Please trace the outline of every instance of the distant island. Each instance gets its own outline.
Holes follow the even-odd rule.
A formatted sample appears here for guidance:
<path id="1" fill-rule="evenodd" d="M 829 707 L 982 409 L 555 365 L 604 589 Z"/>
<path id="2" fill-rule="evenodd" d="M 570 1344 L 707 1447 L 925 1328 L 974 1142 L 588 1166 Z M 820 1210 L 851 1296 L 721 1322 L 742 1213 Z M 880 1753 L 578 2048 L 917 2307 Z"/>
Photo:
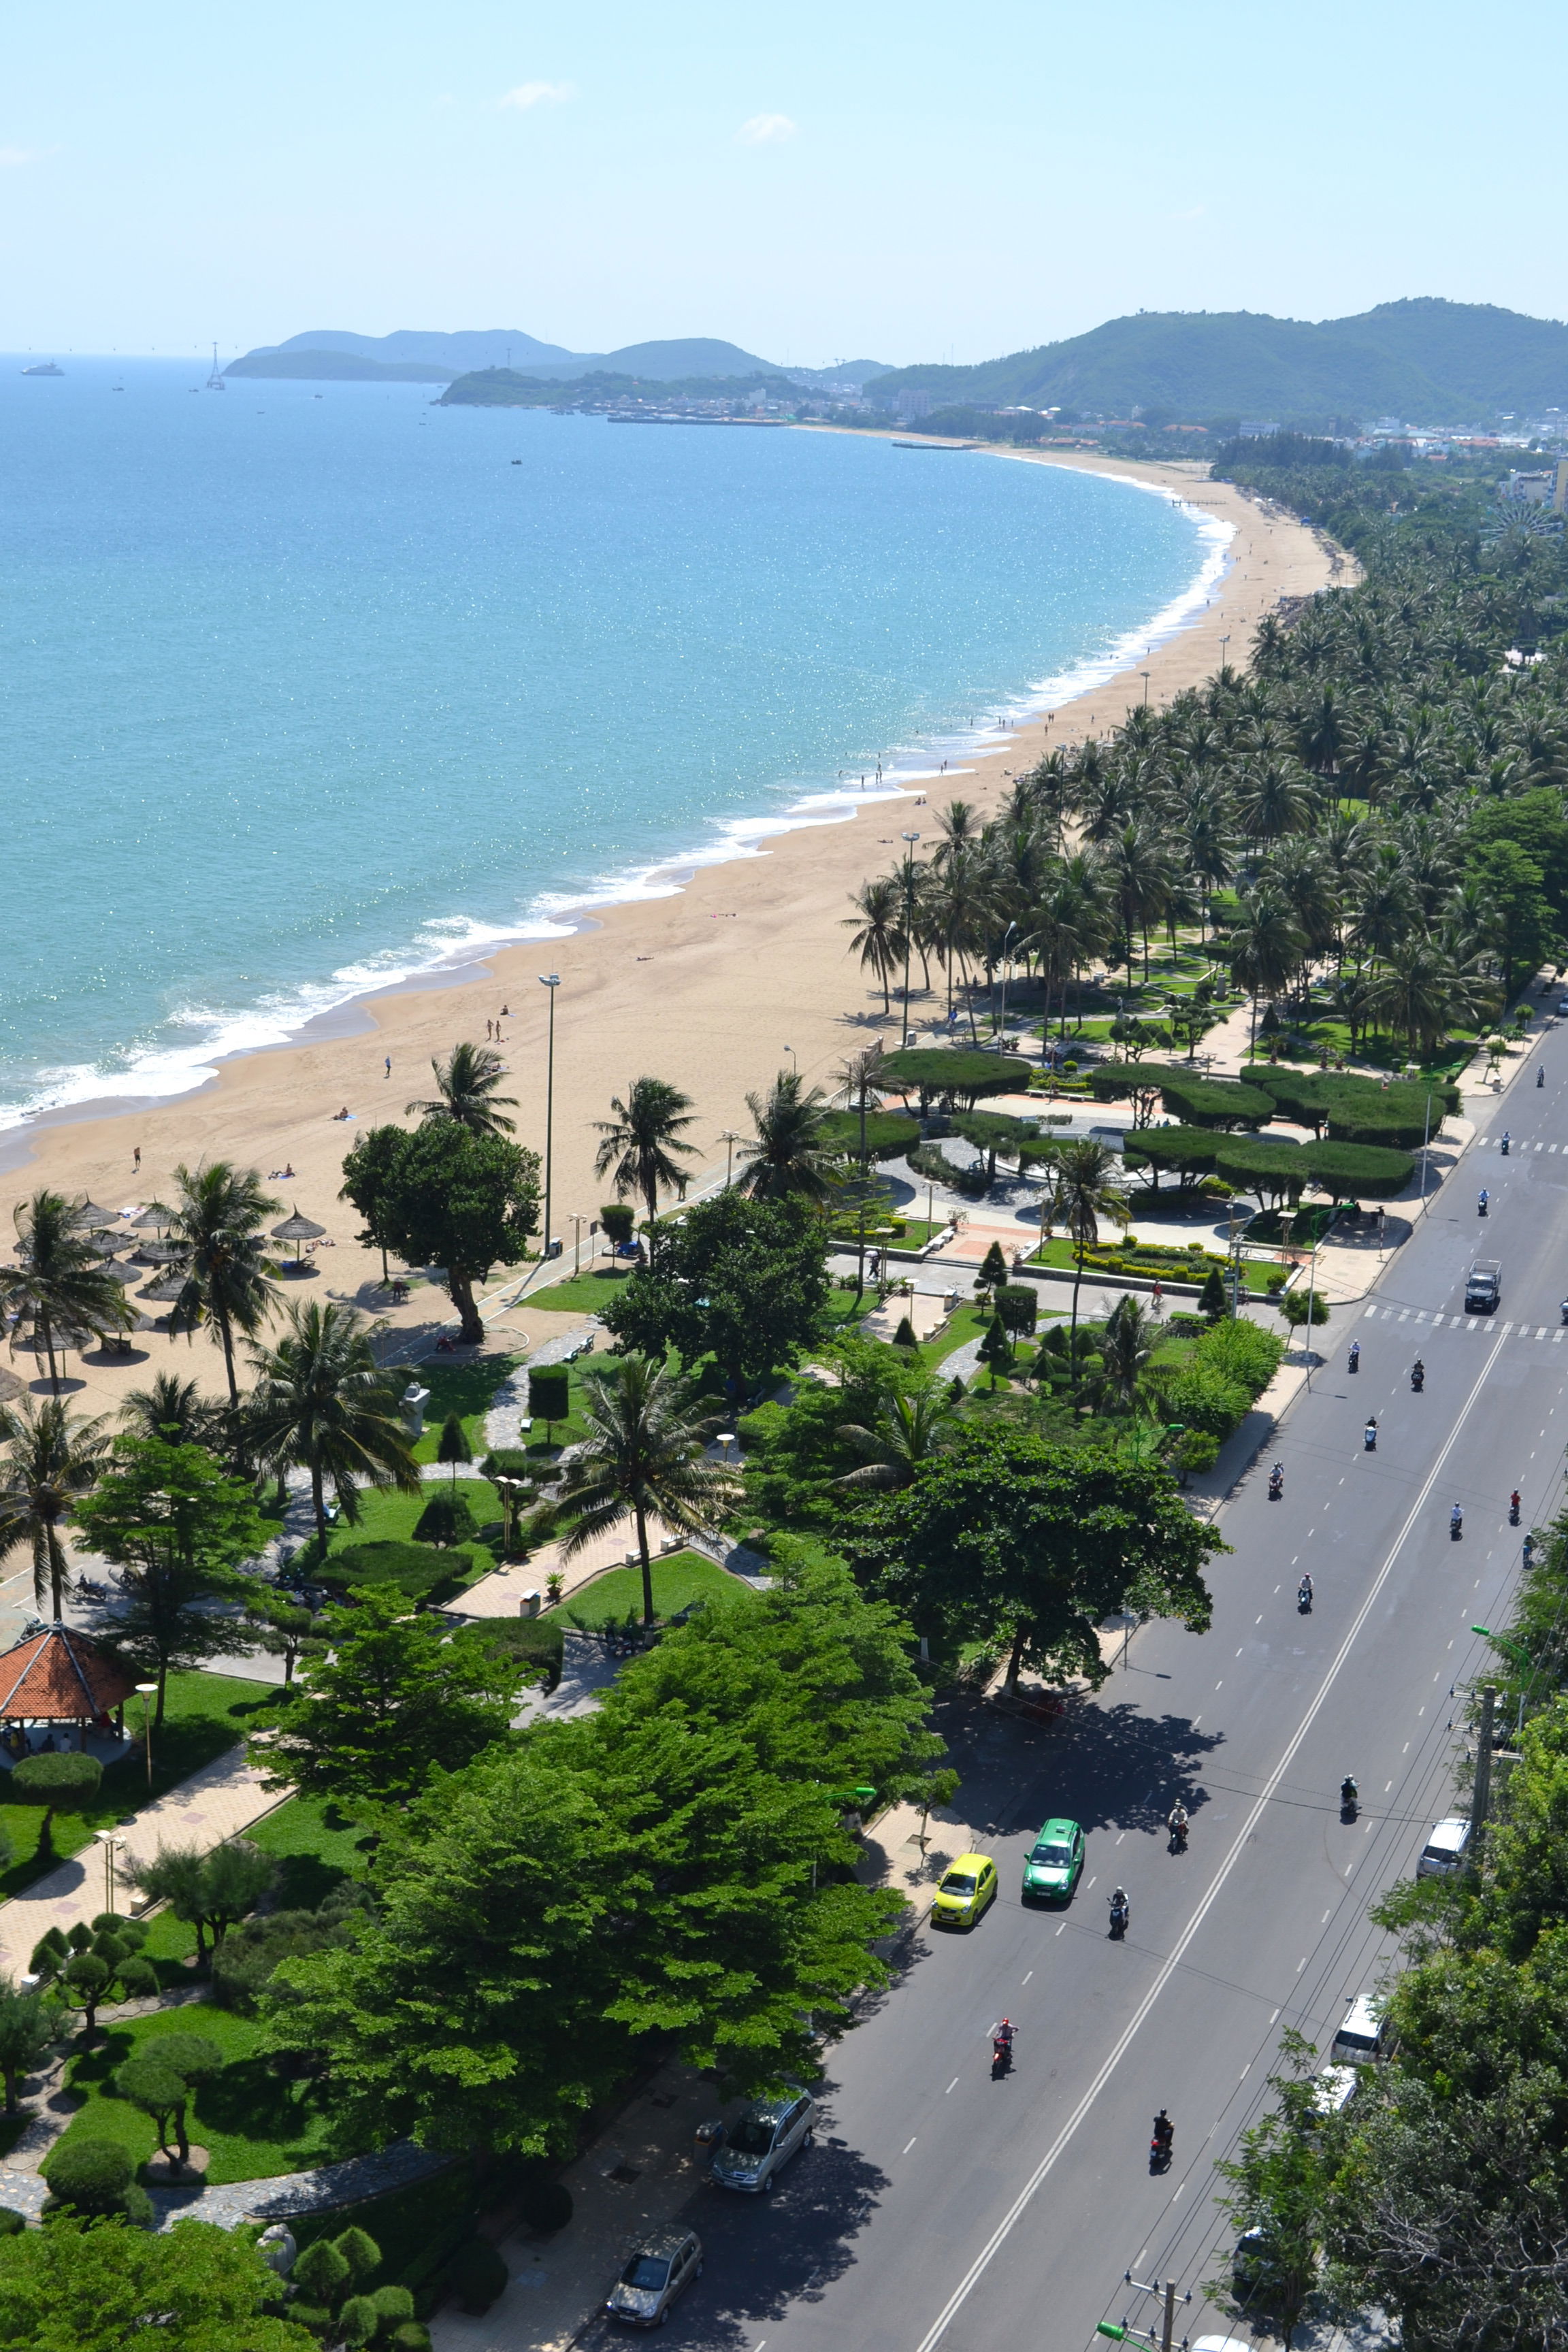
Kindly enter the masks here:
<path id="1" fill-rule="evenodd" d="M 453 382 L 472 373 L 525 372 L 530 380 L 567 383 L 601 373 L 658 383 L 782 378 L 795 385 L 858 387 L 887 371 L 884 363 L 871 361 L 847 362 L 821 370 L 782 368 L 728 341 L 705 337 L 640 342 L 606 352 L 575 353 L 517 330 L 447 332 L 400 331 L 378 339 L 342 331 L 311 331 L 275 346 L 258 347 L 226 365 L 226 376 L 345 382 Z"/>
<path id="2" fill-rule="evenodd" d="M 436 404 L 521 407 L 647 407 L 673 402 L 700 402 L 706 407 L 757 408 L 799 402 L 802 389 L 792 378 L 756 370 L 740 376 L 693 376 L 660 381 L 609 371 L 595 371 L 567 380 L 551 381 L 502 367 L 470 372 L 451 382 Z"/>

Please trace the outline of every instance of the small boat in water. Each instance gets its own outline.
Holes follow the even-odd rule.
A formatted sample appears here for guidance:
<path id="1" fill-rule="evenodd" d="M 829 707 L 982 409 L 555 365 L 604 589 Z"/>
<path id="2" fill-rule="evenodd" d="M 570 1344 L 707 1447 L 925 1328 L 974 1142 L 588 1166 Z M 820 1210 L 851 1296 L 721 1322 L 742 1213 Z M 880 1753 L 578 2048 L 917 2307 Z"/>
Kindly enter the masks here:
<path id="1" fill-rule="evenodd" d="M 34 377 L 62 377 L 65 372 L 51 361 L 26 368 L 20 372 L 24 376 Z"/>

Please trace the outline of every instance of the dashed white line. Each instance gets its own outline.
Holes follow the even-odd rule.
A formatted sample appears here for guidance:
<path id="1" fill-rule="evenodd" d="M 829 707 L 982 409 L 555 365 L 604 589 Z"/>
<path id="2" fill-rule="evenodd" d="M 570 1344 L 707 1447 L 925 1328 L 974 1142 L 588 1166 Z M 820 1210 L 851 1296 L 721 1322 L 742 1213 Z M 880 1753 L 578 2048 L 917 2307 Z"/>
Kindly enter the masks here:
<path id="1" fill-rule="evenodd" d="M 902 2155 L 907 2155 L 916 2143 L 917 2135 L 908 2142 L 901 2152 Z"/>
<path id="2" fill-rule="evenodd" d="M 961 2077 L 954 2077 L 948 2086 L 944 2095 L 950 2095 L 952 2089 L 956 2087 Z"/>

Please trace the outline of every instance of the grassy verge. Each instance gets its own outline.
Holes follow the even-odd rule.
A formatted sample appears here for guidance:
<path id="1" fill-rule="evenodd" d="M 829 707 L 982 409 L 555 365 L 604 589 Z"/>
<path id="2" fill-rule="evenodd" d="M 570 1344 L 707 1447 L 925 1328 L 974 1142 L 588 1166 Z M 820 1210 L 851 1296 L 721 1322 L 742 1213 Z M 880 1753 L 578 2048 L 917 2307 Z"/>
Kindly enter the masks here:
<path id="1" fill-rule="evenodd" d="M 441 1488 L 439 1481 L 426 1481 L 418 1495 L 401 1495 L 390 1489 L 370 1489 L 363 1495 L 360 1524 L 351 1528 L 341 1522 L 329 1533 L 328 1559 L 355 1545 L 385 1540 L 412 1540 L 414 1529 L 426 1506 Z M 458 1494 L 468 1502 L 478 1527 L 500 1521 L 502 1514 L 499 1493 L 488 1481 L 462 1476 L 456 1483 Z M 485 1543 L 472 1538 L 450 1552 L 454 1576 L 460 1582 L 469 1582 L 494 1568 L 498 1555 Z"/>
<path id="2" fill-rule="evenodd" d="M 712 1561 L 695 1552 L 683 1552 L 653 1561 L 652 1579 L 656 1614 L 666 1619 L 699 1601 L 745 1592 L 744 1586 Z M 641 1616 L 643 1601 L 641 1567 L 623 1567 L 605 1574 L 562 1603 L 558 1613 L 564 1622 L 590 1631 L 624 1620 L 630 1614 Z"/>
<path id="3" fill-rule="evenodd" d="M 498 1392 L 520 1359 L 512 1354 L 482 1356 L 470 1362 L 454 1365 L 441 1360 L 425 1360 L 419 1367 L 420 1379 L 431 1392 L 426 1409 L 426 1432 L 415 1448 L 415 1458 L 424 1464 L 437 1461 L 440 1430 L 448 1414 L 458 1413 L 477 1461 L 488 1451 L 484 1431 L 485 1418 Z"/>
<path id="4" fill-rule="evenodd" d="M 217 2042 L 228 2061 L 220 2074 L 200 2086 L 191 2117 L 191 2137 L 210 2152 L 206 2178 L 215 2186 L 302 2169 L 331 2159 L 332 2152 L 315 2084 L 285 2082 L 258 2053 L 262 2031 L 256 2021 L 201 2002 L 118 2024 L 111 2020 L 91 2048 L 74 2058 L 68 2070 L 68 2088 L 85 2101 L 64 2137 L 107 2138 L 126 2148 L 140 2164 L 155 2154 L 156 2140 L 152 2120 L 112 2090 L 114 2069 L 169 2033 L 195 2033 Z"/>
<path id="5" fill-rule="evenodd" d="M 526 1313 L 531 1307 L 554 1313 L 598 1314 L 635 1269 L 632 1260 L 624 1260 L 616 1265 L 584 1269 L 579 1273 L 532 1290 L 521 1303 L 520 1311 Z"/>

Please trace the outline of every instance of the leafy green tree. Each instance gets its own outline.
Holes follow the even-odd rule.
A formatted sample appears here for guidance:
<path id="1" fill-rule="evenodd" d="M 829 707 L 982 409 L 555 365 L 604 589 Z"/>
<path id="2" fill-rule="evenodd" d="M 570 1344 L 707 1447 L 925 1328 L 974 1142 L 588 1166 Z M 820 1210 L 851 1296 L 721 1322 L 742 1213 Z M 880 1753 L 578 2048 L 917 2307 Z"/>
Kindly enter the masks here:
<path id="1" fill-rule="evenodd" d="M 6 1448 L 0 1459 L 0 1560 L 26 1544 L 32 1556 L 34 1599 L 40 1611 L 47 1605 L 53 1622 L 61 1622 L 70 1568 L 60 1535 L 66 1520 L 90 1489 L 104 1465 L 108 1444 L 101 1418 L 89 1421 L 70 1413 L 62 1400 L 51 1398 L 36 1407 L 26 1400 L 15 1406 L 0 1406 L 0 1437 Z"/>
<path id="2" fill-rule="evenodd" d="M 319 1547 L 323 1557 L 329 1539 L 324 1491 L 329 1481 L 347 1523 L 356 1525 L 361 1517 L 360 1492 L 364 1485 L 417 1493 L 422 1482 L 400 1412 L 397 1381 L 374 1360 L 372 1329 L 352 1307 L 289 1302 L 285 1333 L 274 1345 L 252 1350 L 258 1382 L 247 1415 L 249 1440 L 258 1458 L 279 1473 L 294 1466 L 309 1471 Z"/>
<path id="3" fill-rule="evenodd" d="M 1330 1307 L 1322 1294 L 1314 1290 L 1286 1290 L 1277 1294 L 1275 1303 L 1288 1326 L 1293 1330 L 1321 1324 L 1329 1320 Z"/>
<path id="4" fill-rule="evenodd" d="M 1006 1257 L 999 1241 L 994 1240 L 989 1245 L 974 1277 L 975 1289 L 988 1288 L 992 1286 L 1005 1281 L 1008 1270 Z"/>
<path id="5" fill-rule="evenodd" d="M 178 2162 L 184 2166 L 190 2159 L 187 2110 L 199 2084 L 220 2072 L 226 2062 L 222 2047 L 209 2037 L 184 2032 L 176 2029 L 144 2042 L 136 2055 L 118 2067 L 113 2079 L 118 2091 L 152 2117 L 158 2130 L 159 2152 L 168 2157 L 167 2135 L 172 2126 Z"/>
<path id="6" fill-rule="evenodd" d="M 438 1438 L 437 1458 L 438 1464 L 450 1465 L 450 1478 L 452 1492 L 456 1492 L 456 1470 L 459 1464 L 470 1464 L 473 1459 L 473 1452 L 461 1417 L 455 1412 L 446 1415 Z"/>
<path id="7" fill-rule="evenodd" d="M 691 1382 L 667 1367 L 634 1352 L 623 1357 L 615 1374 L 590 1371 L 583 1381 L 584 1439 L 574 1454 L 563 1487 L 561 1504 L 576 1517 L 563 1549 L 568 1558 L 605 1530 L 630 1517 L 634 1523 L 642 1576 L 645 1625 L 655 1621 L 648 1520 L 657 1515 L 670 1528 L 689 1536 L 710 1532 L 739 1496 L 739 1484 L 733 1472 L 705 1458 L 705 1448 L 714 1431 L 714 1417 L 697 1405 Z"/>
<path id="8" fill-rule="evenodd" d="M 753 1139 L 742 1144 L 739 1189 L 757 1201 L 795 1198 L 823 1206 L 833 1197 L 840 1159 L 826 1137 L 827 1099 L 819 1087 L 805 1087 L 797 1071 L 779 1072 L 767 1094 L 749 1093 L 745 1098 L 756 1129 Z"/>
<path id="9" fill-rule="evenodd" d="M 959 1641 L 1004 1635 L 1010 1641 L 1009 1683 L 1027 1663 L 1058 1682 L 1080 1675 L 1097 1688 L 1107 1675 L 1097 1631 L 1103 1618 L 1122 1607 L 1178 1619 L 1194 1632 L 1206 1631 L 1212 1609 L 1202 1567 L 1225 1544 L 1191 1516 L 1164 1471 L 1072 1447 L 1054 1445 L 1021 1430 L 966 1428 L 951 1448 L 925 1465 L 910 1486 L 875 1507 L 845 1531 L 845 1550 L 865 1577 L 908 1614 L 921 1632 Z"/>
<path id="10" fill-rule="evenodd" d="M 39 1831 L 37 1852 L 43 1858 L 52 1854 L 52 1827 L 57 1811 L 82 1811 L 96 1800 L 102 1780 L 102 1765 L 86 1753 L 68 1751 L 30 1755 L 20 1759 L 11 1774 L 7 1793 L 11 1801 L 43 1808 L 44 1817 Z"/>
<path id="11" fill-rule="evenodd" d="M 1230 1296 L 1220 1267 L 1211 1266 L 1203 1285 L 1198 1302 L 1199 1311 L 1212 1322 L 1228 1315 L 1231 1309 Z"/>
<path id="12" fill-rule="evenodd" d="M 1472 879 L 1490 902 L 1490 913 L 1482 941 L 1500 961 L 1505 1002 L 1511 1002 L 1518 979 L 1531 972 L 1552 951 L 1562 923 L 1544 889 L 1542 868 L 1514 842 L 1497 840 L 1471 854 Z"/>
<path id="13" fill-rule="evenodd" d="M 117 2217 L 146 2228 L 154 2218 L 151 2200 L 133 2179 L 135 2161 L 128 2150 L 106 2138 L 71 2134 L 56 2145 L 39 2167 L 50 2192 L 50 2207 L 85 2217 Z"/>
<path id="14" fill-rule="evenodd" d="M 433 1495 L 416 1522 L 412 1534 L 416 1544 L 431 1544 L 445 1549 L 476 1538 L 479 1530 L 468 1497 L 456 1492 L 455 1487 L 451 1493 Z"/>
<path id="15" fill-rule="evenodd" d="M 493 1134 L 476 1134 L 458 1119 L 437 1119 L 409 1133 L 396 1129 L 397 1145 L 376 1148 L 384 1164 L 378 1210 L 386 1245 L 413 1264 L 444 1268 L 464 1344 L 481 1345 L 485 1330 L 472 1294 L 494 1265 L 518 1265 L 528 1254 L 528 1236 L 538 1229 L 539 1156 Z"/>
<path id="16" fill-rule="evenodd" d="M 342 1165 L 343 1181 L 338 1197 L 348 1200 L 365 1221 L 364 1229 L 355 1238 L 363 1245 L 376 1246 L 381 1251 L 384 1286 L 391 1281 L 387 1255 L 391 1241 L 390 1207 L 395 1195 L 395 1174 L 401 1158 L 405 1130 L 394 1125 L 382 1123 L 358 1138 Z"/>
<path id="17" fill-rule="evenodd" d="M 195 1927 L 198 1965 L 206 1958 L 209 1937 L 213 1949 L 220 1948 L 233 1924 L 251 1912 L 268 1892 L 277 1875 L 277 1865 L 268 1854 L 247 1840 L 230 1840 L 205 1852 L 197 1844 L 161 1845 L 151 1860 L 123 1866 L 127 1876 L 151 1902 L 167 1902 L 175 1918 Z"/>
<path id="18" fill-rule="evenodd" d="M 271 1711 L 272 1736 L 258 1746 L 256 1758 L 271 1780 L 333 1799 L 350 1808 L 405 1803 L 437 1771 L 455 1772 L 492 1743 L 505 1738 L 525 1675 L 497 1653 L 446 1642 L 437 1619 L 407 1616 L 405 1598 L 395 1591 L 362 1586 L 353 1607 L 323 1612 L 331 1653 Z"/>
<path id="19" fill-rule="evenodd" d="M 603 1320 L 627 1349 L 658 1357 L 673 1347 L 689 1367 L 710 1351 L 718 1360 L 733 1399 L 751 1393 L 817 1336 L 827 1303 L 827 1235 L 821 1217 L 800 1201 L 752 1202 L 731 1189 L 697 1204 L 659 1234 L 655 1264 L 634 1273 L 603 1309 Z"/>
<path id="20" fill-rule="evenodd" d="M 1000 1313 L 994 1311 L 981 1342 L 978 1361 L 986 1367 L 990 1374 L 990 1388 L 994 1391 L 999 1374 L 1011 1373 L 1014 1362 L 1014 1346 Z"/>
<path id="21" fill-rule="evenodd" d="M 0 2242 L 0 2341 L 23 2352 L 130 2352 L 148 2336 L 147 2314 L 156 2312 L 158 2352 L 317 2352 L 318 2338 L 289 2318 L 268 2311 L 279 2294 L 279 2279 L 247 2234 L 214 2223 L 182 2219 L 167 2232 L 155 2233 L 118 2221 L 60 2217 L 44 2231 L 28 2231 Z"/>
<path id="22" fill-rule="evenodd" d="M 36 2068 L 58 2032 L 58 2009 L 37 1990 L 21 1991 L 7 1979 L 0 1981 L 0 2078 L 4 2083 L 5 2114 L 12 2117 L 19 2112 L 20 2082 Z"/>
<path id="23" fill-rule="evenodd" d="M 121 1569 L 121 1589 L 111 1610 L 98 1612 L 103 1631 L 141 1676 L 158 1680 L 155 1727 L 163 1727 L 167 1673 L 233 1649 L 237 1636 L 235 1622 L 214 1610 L 214 1602 L 244 1599 L 251 1590 L 239 1567 L 260 1553 L 268 1535 L 247 1483 L 230 1477 L 203 1447 L 143 1437 L 119 1441 L 112 1463 L 94 1492 L 78 1506 L 76 1518 L 83 1547 Z"/>
<path id="24" fill-rule="evenodd" d="M 1331 2220 L 1339 2180 L 1339 2135 L 1324 2133 L 1325 2118 L 1316 2100 L 1318 2052 L 1292 2029 L 1281 2034 L 1282 2068 L 1268 2077 L 1277 2102 L 1259 2123 L 1243 2129 L 1237 2154 L 1216 2167 L 1231 2191 L 1220 2200 L 1240 2232 L 1258 2231 L 1243 2300 L 1229 2278 L 1212 2282 L 1208 2291 L 1219 2302 L 1248 2318 L 1267 2313 L 1289 2352 L 1318 2276 L 1320 2257 Z"/>
<path id="25" fill-rule="evenodd" d="M 718 2065 L 743 2087 L 809 2064 L 810 2030 L 839 2031 L 854 1988 L 886 1979 L 871 1945 L 902 1915 L 898 1895 L 858 1885 L 834 1790 L 862 1775 L 892 1795 L 913 1783 L 941 1745 L 921 1728 L 926 1702 L 892 1612 L 862 1599 L 840 1564 L 785 1564 L 774 1591 L 714 1603 L 626 1670 L 599 1709 L 493 1748 L 415 1803 L 375 1869 L 380 1910 L 352 1948 L 282 1963 L 266 2003 L 273 2045 L 327 2053 L 344 2123 L 378 2139 L 411 2130 L 425 2146 L 546 2151 L 574 2146 L 585 2109 L 647 2053 L 675 2044 L 692 2063 Z"/>
<path id="26" fill-rule="evenodd" d="M 231 1411 L 237 1411 L 239 1399 L 235 1363 L 235 1334 L 256 1337 L 274 1299 L 276 1269 L 262 1231 L 265 1220 L 282 1204 L 265 1191 L 258 1171 L 238 1171 L 231 1162 L 203 1163 L 195 1172 L 181 1164 L 174 1172 L 179 1190 L 168 1237 L 180 1255 L 174 1270 L 184 1276 L 184 1286 L 172 1310 L 171 1327 L 191 1330 L 206 1321 L 216 1329 L 223 1350 Z"/>
<path id="27" fill-rule="evenodd" d="M 668 1082 L 646 1076 L 633 1082 L 625 1099 L 611 1097 L 612 1120 L 595 1123 L 601 1139 L 595 1160 L 595 1176 L 612 1175 L 617 1197 L 624 1200 L 637 1192 L 642 1196 L 650 1223 L 657 1218 L 659 1190 L 674 1191 L 683 1197 L 688 1178 L 675 1156 L 694 1157 L 697 1148 L 683 1139 L 684 1132 L 694 1121 L 690 1097 Z"/>
<path id="28" fill-rule="evenodd" d="M 51 1386 L 58 1389 L 57 1350 L 132 1328 L 134 1318 L 121 1286 L 107 1274 L 77 1211 L 62 1195 L 45 1187 L 16 1208 L 17 1265 L 0 1267 L 0 1310 L 20 1326 L 30 1326 L 45 1353 Z"/>
<path id="29" fill-rule="evenodd" d="M 444 1066 L 433 1056 L 431 1066 L 437 1089 L 436 1098 L 410 1101 L 405 1107 L 405 1115 L 420 1114 L 426 1122 L 448 1121 L 477 1136 L 505 1135 L 515 1131 L 515 1122 L 502 1115 L 503 1110 L 516 1108 L 515 1098 L 502 1097 L 496 1091 L 506 1074 L 503 1063 L 492 1046 L 459 1042 Z"/>

